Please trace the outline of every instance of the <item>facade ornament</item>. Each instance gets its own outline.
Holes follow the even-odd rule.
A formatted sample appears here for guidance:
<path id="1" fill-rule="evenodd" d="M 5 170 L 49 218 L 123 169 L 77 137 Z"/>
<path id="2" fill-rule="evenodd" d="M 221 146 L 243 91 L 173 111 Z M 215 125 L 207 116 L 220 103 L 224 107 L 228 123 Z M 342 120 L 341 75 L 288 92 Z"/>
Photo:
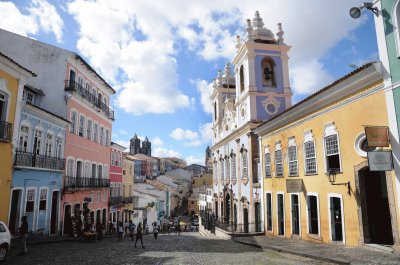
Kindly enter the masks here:
<path id="1" fill-rule="evenodd" d="M 276 34 L 278 37 L 278 44 L 281 45 L 285 45 L 283 35 L 284 35 L 284 31 L 282 29 L 282 23 L 278 23 L 277 26 L 278 24 L 278 32 Z"/>
<path id="2" fill-rule="evenodd" d="M 265 98 L 262 102 L 262 106 L 263 105 L 265 110 L 268 114 L 273 115 L 277 113 L 280 107 L 280 102 L 276 99 L 272 93 L 268 93 L 266 99 Z"/>
<path id="3" fill-rule="evenodd" d="M 237 42 L 235 47 L 238 49 L 240 48 L 242 44 L 241 41 L 240 37 L 238 34 L 236 37 Z"/>
<path id="4" fill-rule="evenodd" d="M 247 26 L 245 30 L 246 30 L 246 35 L 245 40 L 248 41 L 252 42 L 253 41 L 252 36 L 252 32 L 253 28 L 252 30 L 251 20 L 249 19 L 247 19 Z"/>

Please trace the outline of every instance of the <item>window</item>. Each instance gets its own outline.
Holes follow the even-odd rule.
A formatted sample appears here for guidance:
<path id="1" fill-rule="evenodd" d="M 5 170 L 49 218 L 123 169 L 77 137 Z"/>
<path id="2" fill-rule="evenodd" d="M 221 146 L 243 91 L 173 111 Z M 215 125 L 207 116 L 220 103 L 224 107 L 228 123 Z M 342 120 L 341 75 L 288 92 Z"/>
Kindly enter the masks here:
<path id="1" fill-rule="evenodd" d="M 283 177 L 283 163 L 282 152 L 280 144 L 275 146 L 280 149 L 276 150 L 275 151 L 275 157 L 276 175 L 278 177 Z"/>
<path id="2" fill-rule="evenodd" d="M 62 158 L 62 139 L 61 137 L 57 137 L 56 142 L 56 154 L 57 158 Z"/>
<path id="3" fill-rule="evenodd" d="M 272 231 L 272 197 L 271 193 L 267 193 L 266 196 L 266 207 L 267 225 L 267 229 L 268 231 Z"/>
<path id="4" fill-rule="evenodd" d="M 214 161 L 214 167 L 213 171 L 214 175 L 214 182 L 216 186 L 218 183 L 218 168 L 217 163 L 218 162 Z"/>
<path id="5" fill-rule="evenodd" d="M 82 89 L 83 87 L 83 80 L 81 76 L 79 76 L 78 79 L 79 89 Z"/>
<path id="6" fill-rule="evenodd" d="M 104 178 L 108 179 L 108 165 L 105 165 L 104 168 Z"/>
<path id="7" fill-rule="evenodd" d="M 315 146 L 315 142 L 311 131 L 309 131 L 305 133 L 304 140 L 304 152 L 305 158 L 304 156 L 305 162 L 305 174 L 313 174 L 317 173 L 316 156 Z"/>
<path id="8" fill-rule="evenodd" d="M 318 203 L 318 197 L 314 195 L 308 195 L 307 197 L 308 217 L 308 230 L 309 234 L 314 234 L 319 235 L 319 222 Z"/>
<path id="9" fill-rule="evenodd" d="M 81 178 L 82 176 L 82 170 L 83 168 L 82 161 L 77 161 L 76 172 L 76 178 Z"/>
<path id="10" fill-rule="evenodd" d="M 106 129 L 105 132 L 106 132 L 105 137 L 105 145 L 108 146 L 109 144 L 109 129 Z"/>
<path id="11" fill-rule="evenodd" d="M 34 101 L 35 97 L 34 93 L 33 93 L 29 91 L 24 90 L 23 93 L 23 100 L 28 104 L 34 104 Z"/>
<path id="12" fill-rule="evenodd" d="M 270 147 L 266 148 L 265 153 L 265 171 L 266 177 L 270 177 L 272 176 L 271 171 L 271 157 L 269 148 Z"/>
<path id="13" fill-rule="evenodd" d="M 45 155 L 50 157 L 52 154 L 52 144 L 53 138 L 52 134 L 48 133 L 46 135 Z"/>
<path id="14" fill-rule="evenodd" d="M 33 189 L 29 189 L 27 192 L 26 207 L 25 212 L 32 212 L 34 211 L 35 195 L 35 190 Z"/>
<path id="15" fill-rule="evenodd" d="M 85 162 L 85 178 L 90 178 L 91 176 L 91 166 L 90 162 Z"/>
<path id="16" fill-rule="evenodd" d="M 101 126 L 100 129 L 100 138 L 99 142 L 100 144 L 104 144 L 103 140 L 104 134 L 104 127 Z"/>
<path id="17" fill-rule="evenodd" d="M 0 121 L 6 121 L 7 119 L 7 114 L 8 100 L 8 96 L 1 91 L 0 92 Z M 5 82 L 4 82 L 2 82 L 0 84 L 2 88 L 4 86 L 1 84 L 5 84 Z M 2 79 L 0 80 L 0 81 L 4 80 Z"/>
<path id="18" fill-rule="evenodd" d="M 236 182 L 236 155 L 233 153 L 231 153 L 231 160 L 230 158 L 231 164 L 232 175 L 231 178 L 232 176 L 232 181 L 235 182 Z"/>
<path id="19" fill-rule="evenodd" d="M 117 164 L 113 162 L 115 162 L 115 153 L 116 152 L 112 151 L 111 156 L 111 163 L 112 165 L 116 165 Z"/>
<path id="20" fill-rule="evenodd" d="M 102 172 L 103 174 L 103 169 L 102 165 L 98 165 L 98 178 L 102 178 L 103 177 Z"/>
<path id="21" fill-rule="evenodd" d="M 225 162 L 225 173 L 226 183 L 229 184 L 230 180 L 230 164 L 229 157 L 226 157 Z"/>
<path id="22" fill-rule="evenodd" d="M 85 117 L 81 115 L 80 114 L 79 122 L 79 126 L 78 135 L 82 137 L 84 136 L 84 129 Z"/>
<path id="23" fill-rule="evenodd" d="M 47 196 L 47 189 L 41 189 L 40 192 L 40 198 L 39 209 L 40 211 L 44 211 L 46 210 Z"/>
<path id="24" fill-rule="evenodd" d="M 92 120 L 88 119 L 87 122 L 87 126 L 86 131 L 87 129 L 87 136 L 86 134 L 87 139 L 91 140 L 92 134 Z"/>
<path id="25" fill-rule="evenodd" d="M 244 90 L 244 73 L 243 66 L 240 66 L 239 76 L 240 82 L 240 92 L 243 92 Z"/>
<path id="26" fill-rule="evenodd" d="M 221 181 L 222 184 L 224 181 L 224 161 L 221 157 L 220 162 L 219 170 Z"/>
<path id="27" fill-rule="evenodd" d="M 340 162 L 339 148 L 338 139 L 338 135 L 336 134 L 334 135 L 330 135 L 324 138 L 325 149 L 326 163 L 326 171 L 327 173 L 332 170 L 336 170 L 334 171 L 339 172 L 341 171 Z"/>
<path id="28" fill-rule="evenodd" d="M 96 142 L 98 141 L 98 124 L 96 123 L 94 123 L 93 136 L 93 141 Z"/>
<path id="29" fill-rule="evenodd" d="M 248 169 L 247 165 L 248 167 L 247 158 L 247 151 L 248 150 L 244 149 L 242 151 L 242 179 L 247 179 L 248 177 Z"/>
<path id="30" fill-rule="evenodd" d="M 73 159 L 68 159 L 67 166 L 67 173 L 66 171 L 67 177 L 73 177 L 73 173 L 74 161 Z"/>
<path id="31" fill-rule="evenodd" d="M 19 148 L 18 146 L 19 151 L 26 152 L 28 152 L 27 148 L 28 144 L 28 142 L 29 128 L 26 126 L 21 126 L 21 129 L 19 139 Z"/>
<path id="32" fill-rule="evenodd" d="M 92 178 L 96 178 L 96 171 L 97 167 L 96 164 L 92 164 Z"/>
<path id="33" fill-rule="evenodd" d="M 75 135 L 76 131 L 77 115 L 78 114 L 74 111 L 71 112 L 71 116 L 70 123 L 71 121 L 70 128 L 70 133 L 74 133 Z"/>
<path id="34" fill-rule="evenodd" d="M 36 128 L 34 138 L 33 153 L 36 154 L 40 154 L 41 145 L 42 137 L 42 131 L 41 131 L 37 129 Z"/>
<path id="35" fill-rule="evenodd" d="M 262 80 L 262 82 L 263 86 L 272 87 L 276 87 L 275 68 L 275 64 L 272 58 L 267 57 L 263 59 L 261 64 L 263 77 Z"/>
<path id="36" fill-rule="evenodd" d="M 298 174 L 298 169 L 297 152 L 297 148 L 294 141 L 294 138 L 293 138 L 289 140 L 288 155 L 289 164 L 288 162 L 289 170 L 289 176 L 297 176 Z"/>

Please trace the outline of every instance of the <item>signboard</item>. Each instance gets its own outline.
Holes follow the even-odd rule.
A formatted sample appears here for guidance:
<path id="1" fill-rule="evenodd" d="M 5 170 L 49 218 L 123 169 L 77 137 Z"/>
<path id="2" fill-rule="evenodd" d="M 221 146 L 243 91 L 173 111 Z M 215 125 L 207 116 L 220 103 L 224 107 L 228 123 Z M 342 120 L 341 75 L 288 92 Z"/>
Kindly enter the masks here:
<path id="1" fill-rule="evenodd" d="M 367 126 L 366 128 L 365 126 L 365 132 L 367 140 L 368 147 L 388 147 L 389 145 L 389 134 L 388 127 L 380 126 L 374 126 L 376 127 L 371 126 Z"/>
<path id="2" fill-rule="evenodd" d="M 286 180 L 286 183 L 287 193 L 295 193 L 302 192 L 303 190 L 303 183 L 302 179 L 297 179 L 295 180 Z"/>
<path id="3" fill-rule="evenodd" d="M 389 171 L 393 169 L 392 154 L 393 153 L 389 150 L 385 151 L 368 151 L 368 162 L 370 171 Z"/>

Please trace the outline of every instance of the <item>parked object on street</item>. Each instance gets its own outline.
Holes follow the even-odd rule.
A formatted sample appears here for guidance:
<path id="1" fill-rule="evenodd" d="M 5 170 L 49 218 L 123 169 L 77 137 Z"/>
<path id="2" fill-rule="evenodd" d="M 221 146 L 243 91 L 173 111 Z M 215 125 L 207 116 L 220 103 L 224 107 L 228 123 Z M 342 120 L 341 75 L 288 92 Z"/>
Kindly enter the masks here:
<path id="1" fill-rule="evenodd" d="M 0 262 L 4 260 L 10 247 L 11 243 L 11 237 L 10 232 L 6 224 L 5 223 L 0 221 Z"/>

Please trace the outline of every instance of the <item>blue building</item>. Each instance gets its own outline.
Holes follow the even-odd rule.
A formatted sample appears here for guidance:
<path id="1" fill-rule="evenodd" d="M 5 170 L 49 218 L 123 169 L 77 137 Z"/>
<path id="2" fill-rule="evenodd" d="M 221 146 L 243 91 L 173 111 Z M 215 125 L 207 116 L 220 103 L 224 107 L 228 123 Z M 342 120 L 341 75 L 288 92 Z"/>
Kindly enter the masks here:
<path id="1" fill-rule="evenodd" d="M 20 222 L 22 216 L 26 215 L 28 218 L 28 230 L 42 233 L 46 235 L 57 234 L 60 230 L 60 216 L 62 183 L 65 165 L 64 154 L 64 148 L 66 132 L 68 121 L 48 111 L 41 107 L 41 103 L 45 100 L 43 92 L 40 90 L 26 85 L 24 89 L 21 115 L 18 133 L 18 144 L 16 148 L 13 174 L 11 190 L 11 202 L 9 215 L 10 219 L 10 229 L 13 234 L 17 233 Z"/>

